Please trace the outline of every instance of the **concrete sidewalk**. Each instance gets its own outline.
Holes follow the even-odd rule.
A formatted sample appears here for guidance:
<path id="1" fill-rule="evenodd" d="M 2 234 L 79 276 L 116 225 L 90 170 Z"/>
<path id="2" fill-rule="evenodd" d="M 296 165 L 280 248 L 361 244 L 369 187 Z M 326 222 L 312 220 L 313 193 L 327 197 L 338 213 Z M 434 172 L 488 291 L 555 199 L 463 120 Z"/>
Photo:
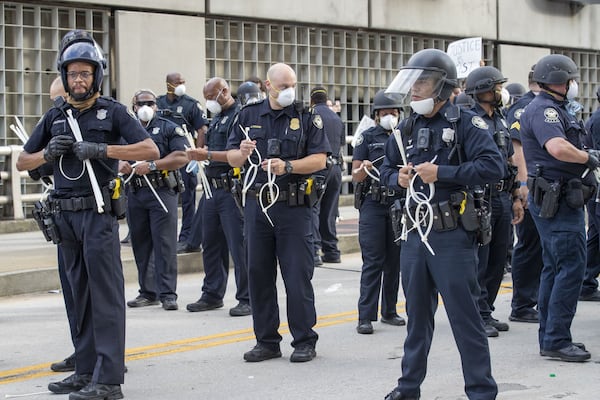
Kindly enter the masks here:
<path id="1" fill-rule="evenodd" d="M 60 285 L 57 271 L 56 246 L 46 241 L 34 222 L 30 220 L 17 222 L 13 221 L 0 222 L 0 226 L 4 224 L 4 232 L 9 229 L 15 233 L 0 233 L 0 296 L 6 296 L 60 289 Z M 358 243 L 358 211 L 351 206 L 341 206 L 338 227 L 339 247 L 343 255 L 360 251 Z M 178 271 L 182 274 L 203 271 L 202 252 L 178 254 Z M 121 255 L 126 283 L 137 283 L 137 271 L 131 245 L 121 245 Z M 120 234 L 121 238 L 126 236 L 128 229 L 126 224 L 123 220 L 120 226 Z"/>

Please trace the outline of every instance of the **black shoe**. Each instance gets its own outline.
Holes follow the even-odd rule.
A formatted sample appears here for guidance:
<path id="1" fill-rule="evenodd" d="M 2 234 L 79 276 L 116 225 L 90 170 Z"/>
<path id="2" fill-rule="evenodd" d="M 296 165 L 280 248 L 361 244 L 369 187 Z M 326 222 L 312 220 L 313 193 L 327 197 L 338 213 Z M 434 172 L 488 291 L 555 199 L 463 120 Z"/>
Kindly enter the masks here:
<path id="1" fill-rule="evenodd" d="M 582 362 L 590 359 L 591 355 L 590 353 L 573 344 L 571 344 L 566 347 L 562 349 L 556 350 L 541 350 L 539 355 L 547 357 L 556 358 L 568 362 Z"/>
<path id="2" fill-rule="evenodd" d="M 492 319 L 485 321 L 486 324 L 493 326 L 496 330 L 500 332 L 504 332 L 509 330 L 509 325 L 494 318 L 490 318 Z"/>
<path id="3" fill-rule="evenodd" d="M 166 299 L 162 301 L 162 308 L 165 310 L 176 310 L 178 309 L 178 305 L 175 299 Z"/>
<path id="4" fill-rule="evenodd" d="M 196 302 L 188 304 L 186 308 L 187 308 L 188 311 L 193 312 L 206 311 L 221 308 L 225 305 L 224 304 L 222 300 L 220 300 L 216 302 L 208 302 L 204 300 L 201 298 Z"/>
<path id="5" fill-rule="evenodd" d="M 373 332 L 373 328 L 372 324 L 370 320 L 359 320 L 359 321 L 358 325 L 356 329 L 359 334 L 372 334 Z"/>
<path id="6" fill-rule="evenodd" d="M 497 337 L 499 336 L 499 332 L 498 331 L 494 326 L 489 324 L 486 322 L 484 326 L 486 335 L 488 337 Z"/>
<path id="7" fill-rule="evenodd" d="M 130 242 L 130 233 L 129 231 L 125 238 L 124 238 L 119 242 L 122 244 L 129 244 Z"/>
<path id="8" fill-rule="evenodd" d="M 59 394 L 66 394 L 80 390 L 87 386 L 91 381 L 93 375 L 84 375 L 72 374 L 66 378 L 61 381 L 53 382 L 48 385 L 48 390 L 54 393 Z"/>
<path id="9" fill-rule="evenodd" d="M 323 261 L 321 257 L 317 255 L 318 256 L 314 256 L 314 263 L 315 267 L 318 267 L 323 266 Z"/>
<path id="10" fill-rule="evenodd" d="M 393 315 L 385 316 L 380 317 L 382 318 L 379 320 L 383 323 L 396 326 L 402 326 L 406 325 L 406 321 L 403 318 L 396 314 Z"/>
<path id="11" fill-rule="evenodd" d="M 75 354 L 73 353 L 62 361 L 51 364 L 50 369 L 55 372 L 70 372 L 75 370 Z"/>
<path id="12" fill-rule="evenodd" d="M 133 308 L 151 306 L 160 304 L 158 300 L 151 300 L 147 298 L 140 295 L 133 300 L 127 302 L 128 306 Z"/>
<path id="13" fill-rule="evenodd" d="M 316 351 L 314 347 L 310 345 L 305 345 L 295 348 L 290 357 L 290 362 L 306 362 L 310 361 L 316 357 Z"/>
<path id="14" fill-rule="evenodd" d="M 539 322 L 539 316 L 537 311 L 532 309 L 529 310 L 526 310 L 525 312 L 517 314 L 513 313 L 512 312 L 509 316 L 509 320 L 514 322 L 537 323 Z"/>
<path id="15" fill-rule="evenodd" d="M 247 316 L 252 314 L 252 310 L 250 305 L 246 303 L 239 302 L 236 306 L 230 309 L 229 312 L 230 316 Z"/>
<path id="16" fill-rule="evenodd" d="M 69 400 L 112 400 L 123 399 L 124 397 L 119 384 L 114 385 L 104 384 L 90 384 L 78 391 L 74 392 L 69 395 Z"/>
<path id="17" fill-rule="evenodd" d="M 584 351 L 586 351 L 586 347 L 584 343 L 578 342 L 572 342 L 573 345 Z"/>
<path id="18" fill-rule="evenodd" d="M 263 345 L 257 344 L 253 349 L 245 353 L 243 357 L 245 361 L 250 362 L 259 362 L 275 358 L 280 358 L 282 355 L 280 349 L 274 350 L 269 349 Z"/>
<path id="19" fill-rule="evenodd" d="M 580 295 L 579 297 L 579 301 L 600 301 L 600 291 L 597 290 L 592 293 L 587 295 Z"/>
<path id="20" fill-rule="evenodd" d="M 322 257 L 322 261 L 325 263 L 341 263 L 341 259 L 340 256 L 325 255 Z"/>
<path id="21" fill-rule="evenodd" d="M 189 243 L 183 242 L 179 242 L 177 245 L 177 254 L 191 253 L 196 252 L 200 252 L 202 251 L 202 247 L 193 247 L 188 244 Z"/>
<path id="22" fill-rule="evenodd" d="M 412 397 L 404 396 L 398 389 L 394 389 L 394 390 L 385 396 L 384 400 L 419 400 L 419 397 Z"/>

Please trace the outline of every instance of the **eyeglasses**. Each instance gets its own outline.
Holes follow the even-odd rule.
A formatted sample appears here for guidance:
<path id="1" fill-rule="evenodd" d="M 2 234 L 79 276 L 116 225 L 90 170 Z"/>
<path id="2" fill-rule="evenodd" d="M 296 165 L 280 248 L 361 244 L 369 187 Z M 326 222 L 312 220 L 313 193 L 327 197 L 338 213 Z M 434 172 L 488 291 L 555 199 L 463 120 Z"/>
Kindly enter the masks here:
<path id="1" fill-rule="evenodd" d="M 137 101 L 136 104 L 138 107 L 147 106 L 151 107 L 157 104 L 156 103 L 155 101 Z"/>
<path id="2" fill-rule="evenodd" d="M 78 72 L 74 71 L 72 71 L 66 73 L 67 77 L 73 80 L 78 79 L 76 78 L 80 77 L 83 79 L 87 79 L 93 76 L 93 72 L 85 71 Z"/>

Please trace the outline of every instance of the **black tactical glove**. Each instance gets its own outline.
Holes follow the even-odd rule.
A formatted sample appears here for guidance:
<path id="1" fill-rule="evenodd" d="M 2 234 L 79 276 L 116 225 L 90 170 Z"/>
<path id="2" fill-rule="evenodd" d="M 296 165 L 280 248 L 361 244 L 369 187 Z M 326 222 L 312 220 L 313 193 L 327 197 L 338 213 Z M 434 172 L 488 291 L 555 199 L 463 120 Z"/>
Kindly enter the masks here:
<path id="1" fill-rule="evenodd" d="M 39 168 L 34 168 L 36 169 L 28 170 L 28 174 L 32 180 L 37 181 L 41 179 L 41 174 Z"/>
<path id="2" fill-rule="evenodd" d="M 92 159 L 107 159 L 107 143 L 99 143 L 84 141 L 74 143 L 72 147 L 73 151 L 77 157 L 81 160 Z"/>
<path id="3" fill-rule="evenodd" d="M 592 171 L 600 166 L 600 150 L 590 149 L 588 151 L 587 149 L 588 155 L 588 161 L 584 164 Z"/>
<path id="4" fill-rule="evenodd" d="M 44 151 L 44 159 L 48 162 L 52 162 L 70 150 L 72 146 L 75 141 L 73 137 L 68 135 L 59 135 L 53 137 L 49 142 L 46 147 Z"/>

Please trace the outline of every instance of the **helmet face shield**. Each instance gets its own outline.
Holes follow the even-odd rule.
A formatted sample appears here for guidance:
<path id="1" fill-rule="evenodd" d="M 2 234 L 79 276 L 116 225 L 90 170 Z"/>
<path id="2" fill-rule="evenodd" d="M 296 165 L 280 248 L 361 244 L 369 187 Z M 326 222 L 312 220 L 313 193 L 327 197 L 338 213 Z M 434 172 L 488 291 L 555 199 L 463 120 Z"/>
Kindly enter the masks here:
<path id="1" fill-rule="evenodd" d="M 401 102 L 405 100 L 407 95 L 412 94 L 410 95 L 422 99 L 431 98 L 435 99 L 439 96 L 444 85 L 445 72 L 431 70 L 407 68 L 400 71 L 385 91 L 386 95 Z"/>

